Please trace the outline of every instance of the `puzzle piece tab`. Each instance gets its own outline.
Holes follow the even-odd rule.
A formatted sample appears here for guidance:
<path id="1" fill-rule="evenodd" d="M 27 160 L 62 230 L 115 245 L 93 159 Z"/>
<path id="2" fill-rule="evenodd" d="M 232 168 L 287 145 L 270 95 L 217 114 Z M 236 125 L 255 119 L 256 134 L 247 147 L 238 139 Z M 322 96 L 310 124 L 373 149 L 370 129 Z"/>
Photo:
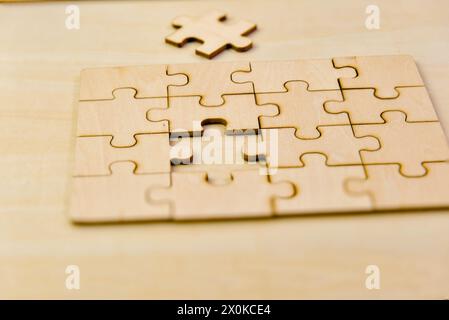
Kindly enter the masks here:
<path id="1" fill-rule="evenodd" d="M 158 203 L 165 208 L 170 208 L 171 214 L 175 220 L 239 218 L 246 217 L 268 217 L 273 215 L 273 200 L 278 197 L 288 197 L 293 195 L 293 186 L 287 182 L 271 184 L 266 176 L 260 175 L 256 169 L 248 171 L 236 171 L 232 173 L 232 181 L 227 184 L 216 185 L 208 183 L 206 173 L 188 172 L 179 173 L 175 172 L 171 175 L 171 186 L 167 188 L 153 188 L 150 192 L 151 203 L 155 205 Z"/>
<path id="2" fill-rule="evenodd" d="M 252 43 L 250 39 L 244 36 L 256 30 L 256 25 L 242 20 L 232 24 L 225 24 L 226 16 L 225 12 L 216 11 L 212 11 L 198 17 L 181 16 L 176 18 L 171 22 L 174 27 L 179 29 L 165 38 L 165 42 L 181 47 L 189 41 L 193 39 L 203 43 L 196 49 L 196 53 L 207 58 L 212 58 L 230 46 L 237 51 L 244 51 L 248 50 L 252 47 Z"/>
<path id="3" fill-rule="evenodd" d="M 401 87 L 420 86 L 424 85 L 414 60 L 411 56 L 405 55 L 390 56 L 368 56 L 346 57 L 334 58 L 333 61 L 336 68 L 352 67 L 357 70 L 357 77 L 341 77 L 339 81 L 342 89 L 359 89 L 374 88 L 376 96 L 380 98 L 393 98 L 399 96 L 396 88 Z"/>
<path id="4" fill-rule="evenodd" d="M 136 98 L 167 97 L 167 86 L 184 85 L 188 82 L 187 76 L 181 74 L 173 75 L 167 75 L 167 69 L 166 65 L 147 65 L 145 66 L 109 67 L 99 68 L 92 68 L 81 70 L 80 93 L 79 101 L 92 100 L 99 100 L 114 99 L 113 91 L 120 88 L 133 88 L 137 91 Z"/>
<path id="5" fill-rule="evenodd" d="M 308 139 L 318 138 L 320 134 L 316 127 L 324 125 L 349 124 L 349 120 L 346 114 L 331 114 L 326 112 L 323 105 L 326 101 L 335 100 L 333 101 L 343 100 L 340 90 L 331 91 L 308 91 L 308 84 L 302 81 L 292 81 L 285 84 L 287 92 L 279 93 L 274 93 L 256 94 L 256 102 L 261 105 L 269 103 L 275 104 L 279 106 L 279 115 L 275 117 L 261 117 L 260 122 L 261 128 L 273 128 L 292 127 L 297 129 L 296 134 L 299 138 Z"/>
<path id="6" fill-rule="evenodd" d="M 398 111 L 389 111 L 382 114 L 382 118 L 386 120 L 384 124 L 353 125 L 355 136 L 361 136 L 372 135 L 379 139 L 381 146 L 379 150 L 374 151 L 362 150 L 361 154 L 364 164 L 400 164 L 400 172 L 405 176 L 419 176 L 424 175 L 426 171 L 422 164 L 423 162 L 436 161 L 445 161 L 449 159 L 449 150 L 446 139 L 439 122 L 406 122 L 406 115 Z"/>
<path id="7" fill-rule="evenodd" d="M 167 108 L 167 98 L 135 98 L 136 89 L 118 89 L 113 92 L 114 100 L 108 100 L 84 101 L 79 102 L 77 136 L 103 136 L 107 135 L 112 136 L 111 145 L 118 147 L 125 147 L 134 145 L 136 142 L 134 135 L 148 133 L 159 133 L 168 132 L 168 125 L 164 122 L 151 122 L 146 117 L 147 111 L 152 108 Z"/>
<path id="8" fill-rule="evenodd" d="M 300 139 L 295 134 L 296 129 L 292 128 L 270 129 L 263 129 L 261 133 L 261 139 L 258 143 L 257 148 L 251 148 L 245 144 L 244 151 L 247 159 L 251 160 L 256 158 L 265 157 L 270 168 L 299 167 L 305 166 L 299 161 L 302 155 L 310 153 L 319 153 L 327 156 L 327 165 L 360 165 L 362 164 L 359 152 L 362 150 L 378 150 L 380 146 L 379 142 L 374 136 L 355 137 L 350 125 L 344 125 L 342 126 L 323 126 L 317 128 L 321 133 L 320 137 L 316 139 Z"/>
<path id="9" fill-rule="evenodd" d="M 374 94 L 374 89 L 343 90 L 344 101 L 340 102 L 325 102 L 325 110 L 331 113 L 339 113 L 344 112 L 348 113 L 352 124 L 384 123 L 381 114 L 386 111 L 393 111 L 395 110 L 404 112 L 407 116 L 407 122 L 422 121 L 436 121 L 438 120 L 431 101 L 426 91 L 425 87 L 403 87 L 397 89 L 400 95 L 396 98 L 383 99 L 377 98 Z"/>
<path id="10" fill-rule="evenodd" d="M 366 167 L 368 178 L 364 179 L 348 179 L 347 184 L 348 190 L 355 195 L 363 196 L 370 195 L 373 200 L 374 208 L 378 210 L 395 209 L 403 209 L 433 207 L 447 207 L 449 204 L 449 162 L 436 162 L 423 164 L 428 169 L 426 176 L 413 178 L 401 176 L 397 165 L 367 165 Z"/>
<path id="11" fill-rule="evenodd" d="M 128 161 L 136 163 L 136 174 L 161 173 L 170 173 L 170 161 L 187 161 L 191 159 L 192 155 L 187 148 L 184 155 L 176 154 L 180 158 L 173 159 L 173 154 L 170 152 L 169 133 L 163 134 L 150 134 L 136 135 L 137 142 L 133 147 L 118 148 L 110 145 L 111 136 L 83 137 L 77 137 L 76 144 L 75 176 L 83 176 L 106 175 L 111 174 L 110 167 L 111 163 Z"/>
<path id="12" fill-rule="evenodd" d="M 73 181 L 69 215 L 74 221 L 83 223 L 96 222 L 113 222 L 128 221 L 151 220 L 165 220 L 170 219 L 170 214 L 169 210 L 163 207 L 151 204 L 147 199 L 147 193 L 150 187 L 168 187 L 170 184 L 170 174 L 132 174 L 135 169 L 135 164 L 128 162 L 120 162 L 111 165 L 112 174 L 107 176 L 83 177 L 74 177 Z"/>
<path id="13" fill-rule="evenodd" d="M 248 93 L 247 94 L 253 93 L 252 85 L 248 83 L 244 84 L 237 84 L 231 80 L 231 74 L 238 70 L 245 70 L 249 71 L 249 62 L 216 62 L 212 63 L 192 64 L 184 64 L 168 65 L 168 75 L 185 74 L 188 78 L 188 83 L 183 86 L 169 86 L 168 90 L 170 97 L 179 96 L 201 96 L 200 103 L 205 106 L 216 106 L 224 103 L 223 95 Z"/>
<path id="14" fill-rule="evenodd" d="M 261 106 L 257 105 L 253 94 L 243 94 L 239 95 L 232 95 L 224 96 L 225 103 L 219 106 L 207 107 L 203 106 L 199 103 L 200 97 L 169 97 L 169 108 L 165 109 L 151 109 L 148 114 L 148 118 L 152 121 L 160 121 L 164 120 L 169 121 L 169 126 L 170 132 L 198 132 L 202 131 L 201 125 L 212 123 L 221 123 L 226 125 L 227 132 L 243 130 L 259 130 L 259 117 L 263 115 L 266 116 L 276 116 L 279 112 L 277 105 L 267 105 Z"/>
<path id="15" fill-rule="evenodd" d="M 275 208 L 277 215 L 285 215 L 302 213 L 306 214 L 315 213 L 344 212 L 349 210 L 354 211 L 368 210 L 372 209 L 371 201 L 368 195 L 357 197 L 348 193 L 343 185 L 348 178 L 359 178 L 363 179 L 365 177 L 363 166 L 327 166 L 325 163 L 326 157 L 319 154 L 306 154 L 300 158 L 304 165 L 302 168 L 286 168 L 278 169 L 270 178 L 272 182 L 289 181 L 295 184 L 296 190 L 294 197 L 285 199 L 275 199 Z"/>
<path id="16" fill-rule="evenodd" d="M 250 63 L 251 71 L 237 71 L 232 74 L 232 80 L 237 83 L 245 83 L 249 82 L 254 84 L 255 93 L 282 92 L 286 91 L 284 84 L 289 81 L 303 81 L 309 84 L 308 90 L 312 91 L 321 90 L 340 90 L 338 78 L 345 77 L 355 77 L 357 72 L 352 68 L 342 68 L 338 69 L 333 66 L 331 59 L 318 59 L 314 60 L 275 61 L 258 61 Z"/>

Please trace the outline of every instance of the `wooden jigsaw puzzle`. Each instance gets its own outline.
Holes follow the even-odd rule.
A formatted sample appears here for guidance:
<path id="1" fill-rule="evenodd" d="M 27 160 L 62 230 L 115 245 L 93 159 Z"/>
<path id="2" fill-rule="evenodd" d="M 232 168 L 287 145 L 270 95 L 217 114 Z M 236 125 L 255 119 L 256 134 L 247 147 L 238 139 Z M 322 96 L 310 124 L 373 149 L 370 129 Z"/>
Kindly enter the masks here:
<path id="1" fill-rule="evenodd" d="M 406 56 L 374 56 L 310 60 L 254 62 L 217 62 L 213 63 L 100 68 L 84 70 L 81 75 L 75 166 L 69 216 L 75 221 L 85 223 L 154 220 L 219 219 L 408 209 L 449 207 L 449 150 L 446 139 L 413 58 Z M 187 36 L 179 36 L 180 43 Z"/>

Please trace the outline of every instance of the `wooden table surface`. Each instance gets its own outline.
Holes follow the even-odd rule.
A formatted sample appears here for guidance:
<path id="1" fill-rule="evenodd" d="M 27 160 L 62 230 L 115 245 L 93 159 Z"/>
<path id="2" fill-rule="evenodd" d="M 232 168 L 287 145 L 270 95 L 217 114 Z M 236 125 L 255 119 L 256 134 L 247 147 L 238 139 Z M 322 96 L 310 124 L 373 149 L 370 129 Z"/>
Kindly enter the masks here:
<path id="1" fill-rule="evenodd" d="M 449 298 L 449 211 L 430 211 L 374 214 L 319 216 L 220 222 L 182 223 L 158 223 L 93 226 L 73 226 L 65 215 L 74 147 L 74 130 L 80 70 L 84 67 L 206 61 L 192 54 L 196 43 L 180 49 L 164 44 L 164 36 L 171 32 L 170 20 L 178 14 L 197 14 L 212 8 L 224 10 L 232 17 L 248 19 L 257 23 L 260 29 L 251 35 L 256 47 L 247 53 L 225 52 L 215 60 L 257 60 L 331 57 L 353 55 L 410 54 L 415 57 L 446 133 L 449 129 L 449 6 L 447 1 L 375 1 L 380 8 L 381 25 L 379 31 L 365 28 L 365 9 L 372 1 L 337 1 L 306 1 L 164 2 L 119 1 L 79 2 L 82 27 L 78 30 L 65 29 L 65 2 L 48 3 L 0 4 L 0 298 L 372 298 Z M 365 288 L 366 265 L 378 265 L 381 272 L 381 290 L 369 290 Z M 66 290 L 66 265 L 79 265 L 81 273 L 81 290 Z"/>

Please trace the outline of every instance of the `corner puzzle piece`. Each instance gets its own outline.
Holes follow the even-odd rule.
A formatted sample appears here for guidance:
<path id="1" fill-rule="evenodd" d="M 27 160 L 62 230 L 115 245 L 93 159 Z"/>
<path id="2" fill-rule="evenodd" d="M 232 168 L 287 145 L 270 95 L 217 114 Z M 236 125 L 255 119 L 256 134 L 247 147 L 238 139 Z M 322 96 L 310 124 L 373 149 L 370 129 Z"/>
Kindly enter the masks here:
<path id="1" fill-rule="evenodd" d="M 111 145 L 117 147 L 133 146 L 136 142 L 134 136 L 135 134 L 168 132 L 168 125 L 163 122 L 150 122 L 146 117 L 148 110 L 152 108 L 167 108 L 167 98 L 146 98 L 135 99 L 136 89 L 120 89 L 113 91 L 114 100 L 81 101 L 79 104 L 78 115 L 78 125 L 77 130 L 78 136 L 103 136 L 108 135 L 112 136 Z"/>
<path id="2" fill-rule="evenodd" d="M 382 124 L 353 125 L 355 136 L 373 135 L 378 138 L 382 147 L 374 152 L 367 150 L 360 151 L 364 164 L 400 164 L 400 173 L 405 176 L 421 176 L 427 173 L 422 164 L 423 162 L 436 161 L 445 161 L 449 159 L 449 150 L 446 139 L 439 122 L 406 122 L 406 115 L 399 111 L 390 111 L 382 113 L 382 118 L 386 121 Z"/>
<path id="3" fill-rule="evenodd" d="M 203 44 L 196 49 L 196 53 L 207 58 L 212 58 L 230 46 L 237 51 L 244 51 L 248 50 L 252 47 L 252 43 L 250 39 L 244 37 L 256 29 L 256 25 L 252 23 L 244 21 L 240 21 L 233 24 L 224 24 L 223 21 L 226 20 L 226 14 L 219 11 L 212 11 L 200 17 L 181 16 L 174 19 L 172 23 L 174 27 L 179 29 L 165 38 L 165 42 L 181 47 L 190 40 L 195 39 Z"/>
<path id="4" fill-rule="evenodd" d="M 244 130 L 250 130 L 257 131 L 259 128 L 259 116 L 276 116 L 279 112 L 277 105 L 270 105 L 258 106 L 255 101 L 254 94 L 242 94 L 240 95 L 230 95 L 224 96 L 225 103 L 219 106 L 207 107 L 203 106 L 199 103 L 200 97 L 169 97 L 169 108 L 165 109 L 153 109 L 149 110 L 148 117 L 151 121 L 160 121 L 165 120 L 169 122 L 169 129 L 171 133 L 176 132 L 202 132 L 202 125 L 212 123 L 221 123 L 226 125 L 228 132 Z"/>
<path id="5" fill-rule="evenodd" d="M 364 196 L 368 195 L 373 199 L 374 209 L 380 210 L 391 209 L 404 209 L 430 207 L 445 207 L 449 206 L 449 162 L 424 163 L 428 173 L 423 177 L 416 177 L 412 178 L 401 175 L 396 165 L 369 165 L 365 166 L 368 176 L 366 179 L 350 179 L 346 182 L 348 191 L 355 195 Z"/>
<path id="6" fill-rule="evenodd" d="M 200 103 L 205 106 L 216 106 L 224 103 L 223 95 L 248 93 L 253 93 L 253 89 L 251 84 L 237 84 L 231 80 L 231 74 L 237 70 L 249 70 L 249 62 L 217 62 L 213 63 L 191 64 L 184 64 L 168 65 L 168 75 L 185 74 L 188 79 L 188 83 L 183 86 L 169 86 L 168 89 L 169 96 L 201 96 Z"/>
<path id="7" fill-rule="evenodd" d="M 372 136 L 355 137 L 350 125 L 345 125 L 341 126 L 322 126 L 317 129 L 322 133 L 320 137 L 316 139 L 300 139 L 295 134 L 296 129 L 292 128 L 268 129 L 263 129 L 261 133 L 257 148 L 251 148 L 245 144 L 244 151 L 245 157 L 250 160 L 265 157 L 270 168 L 296 167 L 301 167 L 305 165 L 299 161 L 303 154 L 314 153 L 319 153 L 327 156 L 327 165 L 360 165 L 362 164 L 359 152 L 362 150 L 377 150 L 381 147 L 378 139 Z"/>
<path id="8" fill-rule="evenodd" d="M 226 135 L 226 126 L 219 124 L 210 124 L 203 127 L 204 130 L 201 136 L 185 137 L 180 137 L 177 139 L 170 138 L 177 144 L 172 144 L 172 154 L 178 154 L 182 155 L 191 150 L 193 155 L 192 163 L 172 166 L 172 172 L 203 172 L 207 173 L 207 180 L 214 184 L 224 184 L 232 182 L 232 172 L 239 170 L 262 170 L 266 171 L 265 163 L 257 161 L 251 162 L 245 161 L 243 153 L 243 146 L 246 144 L 257 144 L 257 135 L 253 134 L 233 135 Z"/>
<path id="9" fill-rule="evenodd" d="M 303 81 L 309 84 L 308 90 L 312 91 L 323 90 L 340 90 L 338 78 L 345 77 L 352 77 L 356 75 L 354 68 L 344 68 L 338 69 L 334 68 L 331 59 L 318 59 L 314 60 L 275 61 L 250 62 L 251 71 L 237 71 L 232 74 L 232 80 L 237 83 L 245 83 L 249 82 L 253 83 L 254 87 L 256 93 L 281 92 L 287 91 L 283 84 L 289 81 L 298 80 Z"/>
<path id="10" fill-rule="evenodd" d="M 79 101 L 92 100 L 105 100 L 114 98 L 113 91 L 120 88 L 133 88 L 137 91 L 136 98 L 167 97 L 167 87 L 170 85 L 174 86 L 187 84 L 188 80 L 186 76 L 181 74 L 173 75 L 167 75 L 166 65 L 148 65 L 144 66 L 135 66 L 115 67 L 93 68 L 81 70 L 80 91 Z"/>
<path id="11" fill-rule="evenodd" d="M 291 183 L 286 182 L 271 184 L 266 176 L 260 175 L 257 170 L 249 171 L 236 171 L 232 173 L 232 183 L 216 185 L 207 182 L 207 173 L 186 172 L 182 173 L 172 172 L 171 188 L 153 188 L 150 192 L 150 200 L 154 205 L 158 202 L 165 208 L 170 207 L 171 214 L 175 220 L 236 218 L 249 217 L 266 217 L 274 215 L 272 203 L 276 197 L 288 197 L 293 195 L 293 187 Z"/>
<path id="12" fill-rule="evenodd" d="M 150 187 L 168 187 L 170 184 L 170 174 L 134 174 L 135 169 L 135 164 L 129 162 L 115 163 L 111 165 L 112 174 L 108 176 L 84 177 L 73 177 L 72 195 L 69 214 L 73 221 L 82 223 L 101 222 L 112 222 L 148 220 L 166 220 L 170 219 L 170 211 L 163 207 L 154 205 L 147 201 L 147 192 Z"/>
<path id="13" fill-rule="evenodd" d="M 344 186 L 344 182 L 349 178 L 365 178 L 363 166 L 333 166 L 331 167 L 326 165 L 326 157 L 320 154 L 306 154 L 301 157 L 304 167 L 298 168 L 289 168 L 277 169 L 275 173 L 270 176 L 271 181 L 275 183 L 281 181 L 290 181 L 296 186 L 296 192 L 293 197 L 286 199 L 276 199 L 275 204 L 275 210 L 277 215 L 285 215 L 303 213 L 325 213 L 347 211 L 359 211 L 372 209 L 372 205 L 369 196 L 357 197 L 347 193 Z"/>
<path id="14" fill-rule="evenodd" d="M 344 77 L 340 77 L 340 84 L 342 89 L 355 89 L 374 88 L 376 96 L 380 98 L 393 98 L 399 96 L 396 88 L 400 87 L 419 86 L 424 86 L 424 85 L 414 60 L 412 56 L 405 55 L 387 56 L 359 56 L 334 58 L 333 61 L 336 68 L 351 67 L 357 69 L 357 76 L 352 78 Z"/>
<path id="15" fill-rule="evenodd" d="M 386 111 L 403 111 L 407 116 L 407 122 L 426 121 L 438 121 L 438 119 L 429 96 L 425 87 L 405 87 L 401 88 L 396 88 L 400 95 L 396 98 L 381 99 L 374 96 L 374 89 L 342 90 L 344 99 L 342 102 L 326 102 L 324 106 L 325 110 L 331 113 L 339 113 L 344 112 L 348 113 L 352 124 L 384 123 L 384 119 L 380 115 Z"/>
<path id="16" fill-rule="evenodd" d="M 118 148 L 110 145 L 111 136 L 82 137 L 78 137 L 76 141 L 76 145 L 75 176 L 111 175 L 110 165 L 115 162 L 129 161 L 136 163 L 136 169 L 135 173 L 139 174 L 150 173 L 170 173 L 170 161 L 186 161 L 192 157 L 191 153 L 187 151 L 182 160 L 178 158 L 174 159 L 170 151 L 169 134 L 150 134 L 136 135 L 137 142 L 133 147 Z"/>
<path id="17" fill-rule="evenodd" d="M 297 129 L 296 134 L 299 138 L 306 139 L 312 139 L 320 137 L 320 133 L 317 129 L 318 126 L 327 125 L 337 125 L 350 124 L 346 114 L 335 115 L 328 113 L 324 110 L 324 102 L 331 100 L 342 100 L 341 90 L 317 91 L 308 91 L 308 84 L 302 81 L 292 81 L 285 84 L 287 92 L 279 93 L 274 93 L 256 94 L 256 102 L 261 105 L 268 103 L 273 103 L 279 106 L 279 115 L 275 117 L 260 117 L 260 124 L 261 128 L 273 128 L 292 127 Z"/>

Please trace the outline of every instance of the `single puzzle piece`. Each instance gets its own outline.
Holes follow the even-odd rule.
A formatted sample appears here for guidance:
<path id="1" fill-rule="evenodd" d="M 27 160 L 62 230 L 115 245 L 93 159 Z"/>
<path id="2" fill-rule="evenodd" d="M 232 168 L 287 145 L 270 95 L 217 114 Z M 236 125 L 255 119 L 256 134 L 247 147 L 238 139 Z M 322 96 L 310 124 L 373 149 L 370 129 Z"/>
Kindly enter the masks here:
<path id="1" fill-rule="evenodd" d="M 199 17 L 182 16 L 175 18 L 172 22 L 173 27 L 180 28 L 164 39 L 168 43 L 180 47 L 184 45 L 190 40 L 197 40 L 203 44 L 196 49 L 196 53 L 207 58 L 212 58 L 230 46 L 237 51 L 244 51 L 249 50 L 252 46 L 251 40 L 245 36 L 257 29 L 256 24 L 245 21 L 241 21 L 231 24 L 226 24 L 222 22 L 226 19 L 226 14 L 219 11 L 211 11 Z"/>
<path id="2" fill-rule="evenodd" d="M 93 68 L 81 70 L 80 91 L 79 101 L 90 100 L 100 100 L 113 99 L 113 91 L 120 88 L 133 88 L 137 91 L 136 98 L 167 97 L 167 86 L 186 85 L 188 81 L 186 76 L 181 74 L 173 75 L 167 75 L 167 65 L 147 65 L 145 66 L 135 66 L 115 67 Z"/>
<path id="3" fill-rule="evenodd" d="M 360 197 L 356 197 L 347 193 L 344 186 L 344 182 L 349 178 L 365 178 L 363 166 L 326 166 L 326 157 L 320 154 L 307 154 L 300 157 L 305 167 L 297 168 L 288 168 L 278 169 L 270 178 L 272 182 L 289 181 L 295 185 L 296 189 L 296 193 L 292 198 L 284 199 L 277 199 L 275 202 L 275 210 L 277 215 L 285 215 L 302 213 L 306 214 L 311 213 L 325 213 L 347 211 L 359 211 L 372 209 L 372 205 L 369 196 Z"/>
<path id="4" fill-rule="evenodd" d="M 449 150 L 446 139 L 439 122 L 406 122 L 406 115 L 399 111 L 390 111 L 382 113 L 382 118 L 386 121 L 382 124 L 353 125 L 355 136 L 373 135 L 379 139 L 381 146 L 379 150 L 374 151 L 362 150 L 361 154 L 364 164 L 400 164 L 400 172 L 405 176 L 421 176 L 425 174 L 426 170 L 422 164 L 423 162 L 436 161 L 445 161 L 449 159 Z"/>
<path id="5" fill-rule="evenodd" d="M 81 101 L 79 104 L 78 115 L 78 125 L 77 130 L 78 136 L 103 136 L 108 135 L 112 136 L 111 145 L 118 147 L 133 146 L 136 142 L 134 134 L 169 132 L 167 123 L 161 122 L 151 122 L 146 117 L 148 110 L 152 108 L 167 108 L 167 98 L 135 98 L 136 89 L 118 89 L 113 92 L 114 100 Z"/>
<path id="6" fill-rule="evenodd" d="M 357 70 L 357 77 L 341 77 L 339 81 L 342 89 L 357 89 L 374 88 L 376 96 L 380 98 L 393 98 L 398 96 L 397 87 L 424 86 L 423 80 L 422 80 L 413 57 L 406 55 L 390 55 L 386 56 L 358 56 L 334 58 L 333 61 L 336 68 L 352 67 Z"/>
<path id="7" fill-rule="evenodd" d="M 400 95 L 396 98 L 383 99 L 377 98 L 374 94 L 374 89 L 343 90 L 344 101 L 340 102 L 326 102 L 324 106 L 325 110 L 331 113 L 339 113 L 344 112 L 348 113 L 352 124 L 384 123 L 384 121 L 381 116 L 383 112 L 396 110 L 404 112 L 407 116 L 407 122 L 422 121 L 438 121 L 438 119 L 429 96 L 425 87 L 404 87 L 396 89 Z"/>
<path id="8" fill-rule="evenodd" d="M 350 125 L 345 125 L 341 126 L 323 126 L 317 128 L 321 133 L 320 137 L 316 139 L 300 139 L 295 134 L 296 128 L 262 129 L 259 141 L 256 148 L 245 145 L 244 150 L 245 158 L 254 161 L 254 159 L 265 158 L 270 168 L 299 167 L 305 166 L 300 160 L 302 155 L 310 153 L 319 153 L 327 156 L 327 165 L 360 165 L 362 164 L 359 152 L 362 150 L 378 150 L 380 146 L 379 140 L 373 136 L 355 137 Z"/>
<path id="9" fill-rule="evenodd" d="M 340 90 L 338 78 L 345 77 L 352 77 L 356 75 L 354 68 L 344 68 L 338 69 L 334 68 L 331 59 L 317 59 L 313 60 L 276 61 L 270 61 L 250 62 L 251 71 L 237 71 L 232 74 L 232 80 L 237 83 L 245 83 L 249 82 L 253 83 L 255 92 L 257 93 L 284 92 L 286 91 L 284 84 L 289 81 L 298 80 L 303 81 L 309 84 L 308 90 L 312 91 L 323 90 Z"/>
<path id="10" fill-rule="evenodd" d="M 253 89 L 251 84 L 237 84 L 231 80 L 231 73 L 237 70 L 249 70 L 249 62 L 216 62 L 212 63 L 192 64 L 184 64 L 168 65 L 168 75 L 185 74 L 188 78 L 188 83 L 183 86 L 168 86 L 169 96 L 201 96 L 200 104 L 207 106 L 216 106 L 224 103 L 223 95 L 248 93 L 253 93 Z"/>
<path id="11" fill-rule="evenodd" d="M 158 203 L 165 208 L 170 208 L 171 214 L 175 220 L 236 218 L 249 217 L 268 217 L 273 215 L 273 200 L 277 197 L 287 197 L 292 196 L 294 192 L 292 184 L 288 182 L 273 184 L 269 182 L 267 176 L 260 175 L 256 169 L 248 171 L 236 171 L 232 173 L 232 182 L 225 184 L 212 184 L 208 182 L 206 173 L 188 172 L 179 173 L 174 171 L 171 175 L 171 188 L 154 188 L 150 190 L 150 201 L 154 204 Z"/>
<path id="12" fill-rule="evenodd" d="M 279 112 L 277 105 L 270 105 L 258 106 L 255 101 L 254 94 L 242 94 L 238 95 L 230 95 L 224 96 L 225 103 L 219 106 L 211 106 L 207 107 L 203 106 L 199 103 L 200 97 L 169 97 L 169 108 L 163 109 L 153 109 L 149 110 L 148 117 L 151 121 L 162 121 L 164 120 L 169 122 L 169 129 L 171 133 L 178 132 L 202 132 L 202 125 L 212 123 L 220 123 L 225 124 L 228 132 L 246 130 L 259 131 L 259 116 L 276 116 Z"/>
<path id="13" fill-rule="evenodd" d="M 424 163 L 428 173 L 423 177 L 416 177 L 412 178 L 401 175 L 398 169 L 398 165 L 369 165 L 365 166 L 368 176 L 366 179 L 349 179 L 346 184 L 348 191 L 356 195 L 368 195 L 373 199 L 374 209 L 378 210 L 395 209 L 404 209 L 430 207 L 445 207 L 449 206 L 449 162 Z"/>
<path id="14" fill-rule="evenodd" d="M 72 195 L 69 214 L 72 220 L 76 222 L 88 223 L 93 222 L 111 222 L 149 220 L 165 220 L 170 219 L 170 214 L 169 210 L 163 207 L 151 204 L 147 199 L 147 190 L 151 187 L 169 187 L 170 183 L 170 174 L 132 174 L 135 169 L 135 164 L 128 162 L 122 162 L 111 165 L 112 174 L 107 176 L 85 177 L 73 177 Z"/>
<path id="15" fill-rule="evenodd" d="M 170 137 L 177 143 L 172 146 L 172 153 L 182 155 L 191 150 L 193 155 L 192 163 L 172 166 L 172 172 L 206 172 L 208 181 L 217 184 L 225 184 L 231 182 L 232 178 L 232 172 L 238 170 L 256 170 L 260 169 L 266 171 L 266 167 L 264 163 L 256 161 L 252 162 L 245 161 L 243 153 L 243 147 L 245 144 L 254 145 L 257 143 L 257 134 L 230 135 L 226 135 L 226 126 L 219 124 L 212 124 L 203 126 L 204 132 L 200 135 L 196 135 L 192 137 L 187 137 L 182 135 L 178 138 Z"/>
<path id="16" fill-rule="evenodd" d="M 328 113 L 324 110 L 324 102 L 331 100 L 343 100 L 340 90 L 318 91 L 308 91 L 308 84 L 302 81 L 292 81 L 285 84 L 287 92 L 279 93 L 274 93 L 256 94 L 256 102 L 261 105 L 268 103 L 273 103 L 279 106 L 279 115 L 275 117 L 260 117 L 260 124 L 261 128 L 273 128 L 292 127 L 297 129 L 296 133 L 299 138 L 308 139 L 318 138 L 321 134 L 317 129 L 318 126 L 327 125 L 337 125 L 350 124 L 346 114 L 335 115 Z"/>
<path id="17" fill-rule="evenodd" d="M 106 175 L 111 174 L 110 165 L 115 162 L 131 161 L 136 164 L 136 174 L 161 173 L 170 173 L 171 161 L 179 162 L 190 160 L 192 156 L 191 152 L 187 152 L 183 155 L 177 154 L 175 159 L 171 151 L 171 147 L 169 141 L 169 133 L 163 134 L 150 134 L 136 135 L 137 142 L 133 147 L 118 148 L 110 145 L 111 136 L 82 137 L 78 137 L 76 141 L 76 145 L 75 176 L 83 176 Z"/>

